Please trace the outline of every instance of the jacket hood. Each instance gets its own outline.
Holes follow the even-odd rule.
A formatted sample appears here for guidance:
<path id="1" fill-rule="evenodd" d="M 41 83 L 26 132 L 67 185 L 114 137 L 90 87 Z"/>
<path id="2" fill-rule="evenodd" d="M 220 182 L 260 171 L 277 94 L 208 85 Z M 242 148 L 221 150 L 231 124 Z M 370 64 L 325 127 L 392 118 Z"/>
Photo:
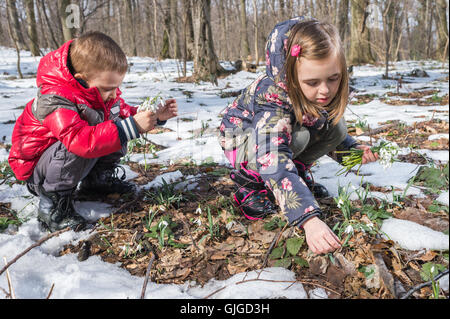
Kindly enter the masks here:
<path id="1" fill-rule="evenodd" d="M 44 87 L 48 88 L 61 87 L 67 88 L 74 92 L 78 92 L 91 103 L 94 108 L 100 107 L 100 105 L 104 105 L 100 94 L 97 88 L 94 87 L 90 88 L 86 88 L 77 81 L 72 74 L 68 66 L 69 51 L 70 45 L 74 40 L 70 40 L 56 50 L 49 53 L 43 57 L 40 61 L 37 72 L 36 85 L 41 88 Z M 117 88 L 117 97 L 121 96 L 121 91 Z"/>
<path id="2" fill-rule="evenodd" d="M 313 20 L 312 18 L 301 16 L 282 22 L 278 23 L 271 32 L 268 37 L 266 48 L 266 72 L 267 76 L 275 82 L 278 75 L 281 81 L 285 81 L 284 66 L 286 60 L 287 48 L 287 42 L 290 35 L 290 32 L 293 26 L 302 21 Z"/>

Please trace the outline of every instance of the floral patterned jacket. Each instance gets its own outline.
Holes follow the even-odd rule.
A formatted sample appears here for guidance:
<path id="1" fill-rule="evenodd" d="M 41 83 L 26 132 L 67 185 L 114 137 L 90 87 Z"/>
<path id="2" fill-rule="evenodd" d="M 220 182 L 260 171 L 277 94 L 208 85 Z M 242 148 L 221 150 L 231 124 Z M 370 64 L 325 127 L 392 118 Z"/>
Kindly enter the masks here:
<path id="1" fill-rule="evenodd" d="M 219 140 L 224 151 L 231 151 L 238 148 L 248 141 L 249 135 L 253 134 L 255 143 L 248 146 L 248 155 L 253 156 L 257 171 L 269 189 L 273 192 L 278 204 L 292 225 L 300 225 L 311 217 L 320 214 L 320 208 L 312 193 L 298 173 L 292 158 L 292 152 L 289 147 L 291 140 L 292 126 L 295 122 L 295 116 L 287 92 L 285 82 L 276 82 L 276 78 L 286 79 L 282 73 L 285 60 L 287 42 L 291 28 L 306 17 L 297 17 L 277 24 L 269 36 L 266 48 L 266 74 L 259 77 L 238 96 L 235 101 L 224 110 L 221 124 Z M 306 115 L 303 119 L 303 125 L 313 129 L 321 129 L 327 121 L 325 113 L 320 119 L 313 118 Z M 355 140 L 348 135 L 341 149 L 348 149 L 355 144 Z"/>

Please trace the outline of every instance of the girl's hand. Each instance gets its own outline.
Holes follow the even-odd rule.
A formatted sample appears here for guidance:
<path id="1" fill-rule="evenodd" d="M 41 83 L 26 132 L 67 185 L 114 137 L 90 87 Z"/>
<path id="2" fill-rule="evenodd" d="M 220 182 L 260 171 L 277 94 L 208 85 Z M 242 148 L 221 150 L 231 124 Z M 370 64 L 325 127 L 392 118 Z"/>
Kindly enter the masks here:
<path id="1" fill-rule="evenodd" d="M 167 120 L 177 116 L 178 114 L 178 108 L 177 103 L 175 99 L 169 99 L 165 101 L 165 105 L 160 109 L 157 112 L 157 116 L 160 121 L 167 121 Z"/>
<path id="2" fill-rule="evenodd" d="M 366 164 L 372 162 L 374 162 L 378 160 L 378 153 L 372 153 L 370 146 L 364 145 L 360 145 L 355 148 L 365 151 L 364 152 L 362 158 L 362 164 Z"/>
<path id="3" fill-rule="evenodd" d="M 307 243 L 311 251 L 316 254 L 322 254 L 326 253 L 331 252 L 341 247 L 341 244 L 339 239 L 327 225 L 317 217 L 313 217 L 305 222 L 303 226 L 305 233 Z"/>

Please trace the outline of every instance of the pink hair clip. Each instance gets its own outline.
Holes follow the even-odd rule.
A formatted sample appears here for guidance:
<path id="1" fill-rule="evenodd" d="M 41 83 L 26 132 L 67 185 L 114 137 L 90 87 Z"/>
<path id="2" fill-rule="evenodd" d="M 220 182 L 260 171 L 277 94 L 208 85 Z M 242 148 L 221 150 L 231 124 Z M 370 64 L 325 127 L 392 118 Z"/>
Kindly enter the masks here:
<path id="1" fill-rule="evenodd" d="M 291 50 L 291 56 L 295 57 L 299 57 L 297 56 L 301 55 L 302 49 L 303 48 L 299 45 L 297 44 L 293 46 Z"/>

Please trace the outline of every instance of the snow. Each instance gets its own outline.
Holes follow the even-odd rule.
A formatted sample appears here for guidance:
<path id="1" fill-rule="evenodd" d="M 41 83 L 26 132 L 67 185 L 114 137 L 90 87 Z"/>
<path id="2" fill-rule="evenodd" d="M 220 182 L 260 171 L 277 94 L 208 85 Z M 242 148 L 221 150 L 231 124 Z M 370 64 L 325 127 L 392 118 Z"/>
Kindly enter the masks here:
<path id="1" fill-rule="evenodd" d="M 153 142 L 166 147 L 153 158 L 147 154 L 144 161 L 144 154 L 130 154 L 130 162 L 166 165 L 177 162 L 193 162 L 197 164 L 212 162 L 229 165 L 217 141 L 216 134 L 221 119 L 219 114 L 234 98 L 220 98 L 221 93 L 243 89 L 259 76 L 265 68 L 260 68 L 258 73 L 241 72 L 219 80 L 217 87 L 207 83 L 177 83 L 173 79 L 181 75 L 176 60 L 159 61 L 152 58 L 130 57 L 129 62 L 133 64 L 121 88 L 125 101 L 132 105 L 138 105 L 147 97 L 161 93 L 165 98 L 176 97 L 179 107 L 179 118 L 169 120 L 165 126 L 173 131 L 146 136 Z M 69 231 L 33 249 L 11 266 L 9 270 L 17 298 L 46 298 L 52 284 L 56 284 L 51 297 L 56 299 L 71 298 L 139 298 L 144 278 L 133 276 L 118 265 L 104 262 L 96 255 L 80 263 L 74 254 L 57 257 L 62 247 L 70 243 L 74 244 L 90 236 L 89 230 L 77 233 Z M 182 285 L 148 283 L 146 298 L 203 298 L 217 291 L 211 298 L 279 298 L 314 299 L 327 298 L 327 292 L 319 287 L 306 293 L 301 283 L 292 284 L 296 274 L 283 268 L 267 268 L 262 271 L 237 274 L 225 281 L 212 280 L 202 287 L 188 282 Z M 423 106 L 411 105 L 393 106 L 379 101 L 389 91 L 394 91 L 398 82 L 381 79 L 385 67 L 365 66 L 354 67 L 355 81 L 352 85 L 362 94 L 378 94 L 377 98 L 364 105 L 349 105 L 345 115 L 347 120 L 365 119 L 372 129 L 389 120 L 400 120 L 408 124 L 433 118 L 438 118 L 448 121 L 449 106 Z M 14 79 L 17 75 L 15 49 L 0 47 L 0 142 L 10 144 L 14 121 L 22 112 L 22 108 L 36 93 L 35 75 L 40 58 L 31 56 L 29 52 L 21 51 L 21 64 L 25 79 Z M 351 199 L 357 199 L 356 191 L 362 191 L 361 183 L 366 181 L 389 190 L 391 186 L 402 189 L 395 194 L 401 193 L 406 189 L 409 180 L 417 171 L 418 165 L 406 163 L 396 163 L 386 171 L 377 163 L 365 164 L 360 171 L 363 177 L 350 173 L 346 176 L 335 176 L 341 167 L 325 155 L 312 170 L 316 181 L 327 187 L 332 196 L 337 196 L 338 186 L 351 186 Z M 0 235 L 0 258 L 4 257 L 9 261 L 46 234 L 39 229 L 36 214 L 38 199 L 31 197 L 23 185 L 5 185 L 0 185 L 0 202 L 11 203 L 11 207 L 24 222 L 19 228 L 11 227 Z M 406 249 L 448 249 L 448 236 L 412 222 L 392 218 L 385 221 L 382 227 L 387 236 Z M 448 93 L 448 81 L 438 81 L 448 75 L 448 64 L 432 61 L 403 61 L 393 64 L 391 74 L 409 72 L 415 68 L 424 68 L 430 78 L 418 78 L 404 77 L 412 83 L 404 83 L 399 92 L 408 92 L 423 87 L 440 89 L 438 96 Z M 164 179 L 167 183 L 179 182 L 178 187 L 195 188 L 201 175 L 185 176 L 179 171 L 161 174 L 141 189 L 149 189 L 161 186 Z M 103 202 L 76 202 L 76 209 L 85 217 L 92 221 L 111 214 L 112 208 Z M 417 150 L 436 161 L 449 162 L 448 151 Z M 419 197 L 425 196 L 420 189 L 411 186 L 406 193 Z M 448 206 L 448 191 L 441 194 L 436 200 Z M 393 193 L 374 193 L 370 195 L 392 200 Z M 131 180 L 138 175 L 125 165 L 127 180 Z M 0 161 L 7 160 L 8 152 L 0 147 Z M 6 275 L 0 277 L 0 287 L 7 288 Z M 448 134 L 439 134 L 429 139 L 448 138 Z M 261 279 L 286 282 L 274 282 L 253 280 L 259 275 Z M 188 75 L 192 70 L 192 63 L 187 63 Z M 367 143 L 370 138 L 359 138 Z M 245 278 L 248 282 L 237 284 Z"/>
<path id="2" fill-rule="evenodd" d="M 412 250 L 428 249 L 431 250 L 449 250 L 449 235 L 446 235 L 441 232 L 435 231 L 429 228 L 407 220 L 403 220 L 394 218 L 383 220 L 381 231 L 385 233 L 387 239 L 391 239 L 405 249 Z"/>
<path id="3" fill-rule="evenodd" d="M 446 192 L 441 193 L 437 199 L 435 200 L 437 201 L 448 206 L 449 206 L 449 193 L 448 191 Z"/>

